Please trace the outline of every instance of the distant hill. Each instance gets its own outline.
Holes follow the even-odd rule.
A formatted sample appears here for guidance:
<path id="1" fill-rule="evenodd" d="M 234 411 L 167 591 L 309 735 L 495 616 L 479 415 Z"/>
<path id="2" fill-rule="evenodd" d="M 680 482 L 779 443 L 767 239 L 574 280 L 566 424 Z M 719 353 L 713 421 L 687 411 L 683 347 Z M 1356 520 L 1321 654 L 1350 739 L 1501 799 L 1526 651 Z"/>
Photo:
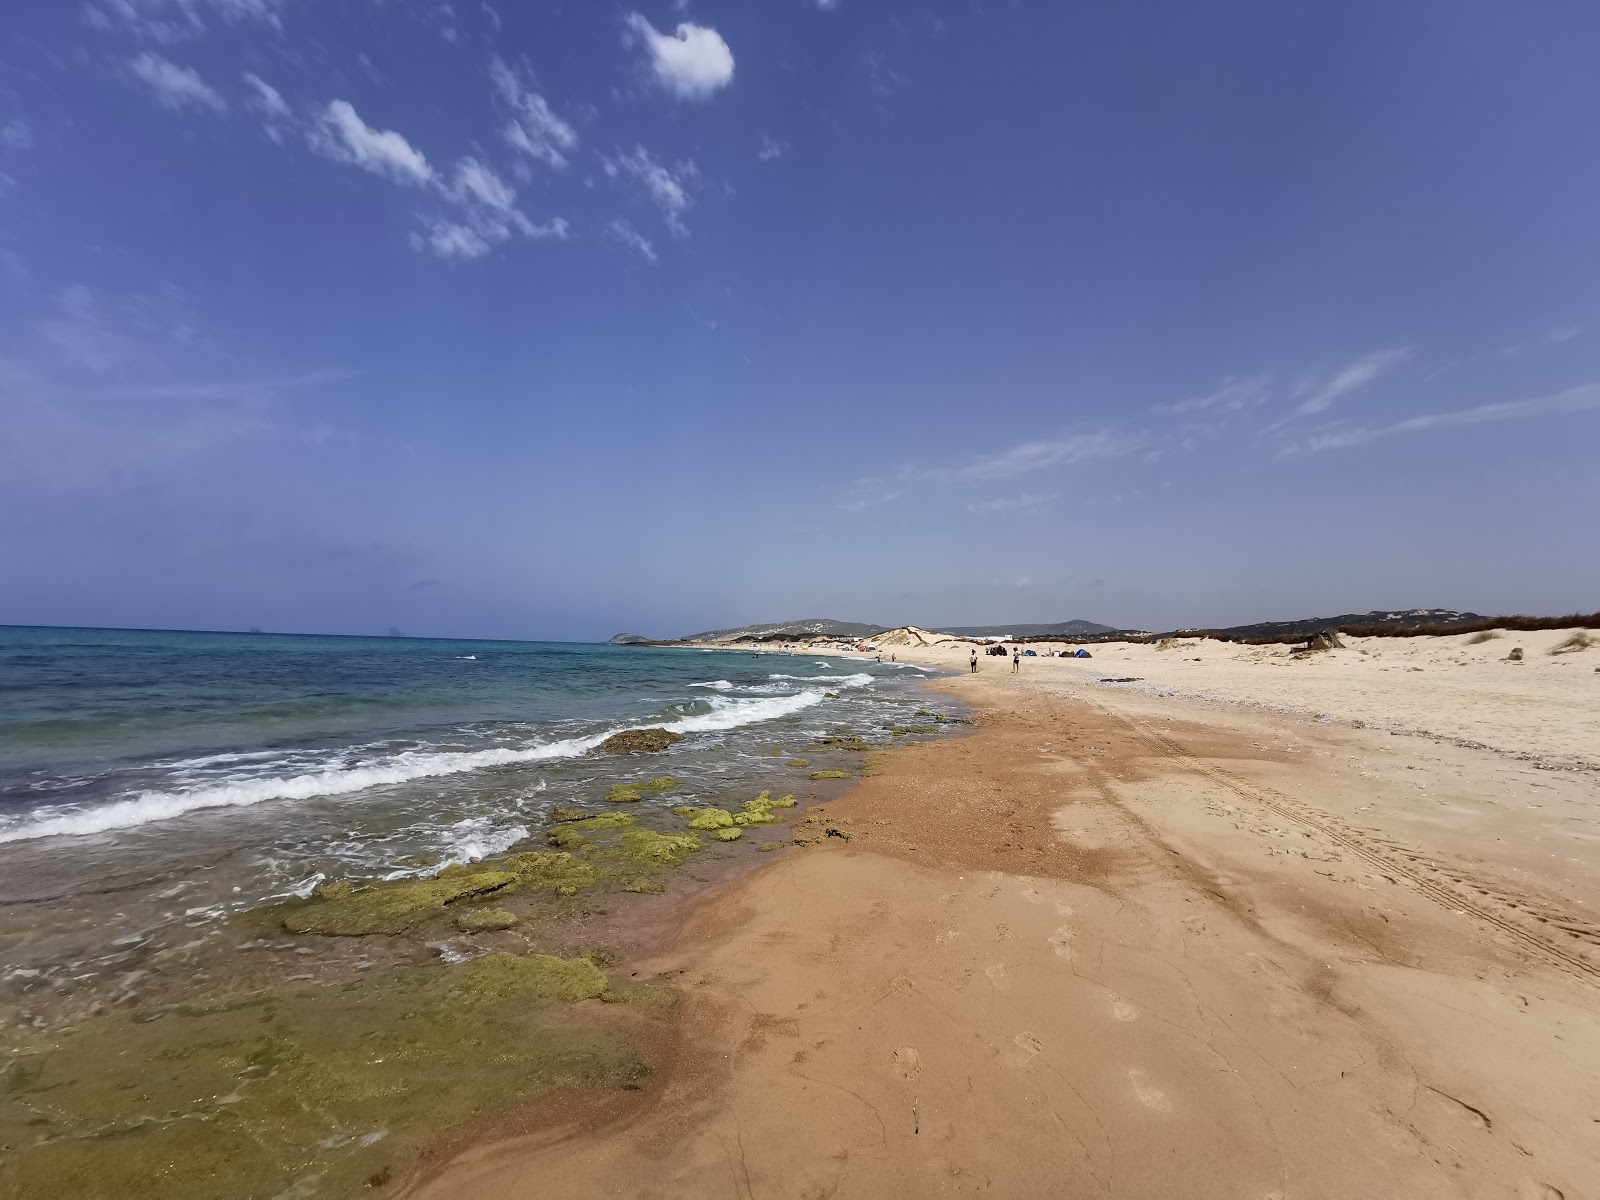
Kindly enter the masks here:
<path id="1" fill-rule="evenodd" d="M 1286 621 L 1262 622 L 1232 627 L 1211 629 L 1187 629 L 1176 631 L 1166 636 L 1191 635 L 1237 638 L 1266 638 L 1304 635 L 1347 627 L 1404 629 L 1425 626 L 1448 626 L 1472 624 L 1486 619 L 1478 614 L 1441 609 L 1377 610 L 1365 613 Z"/>
<path id="2" fill-rule="evenodd" d="M 693 642 L 753 640 L 768 641 L 819 637 L 856 638 L 869 637 L 889 628 L 881 625 L 815 618 L 791 620 L 708 631 L 691 635 L 681 640 Z"/>
<path id="3" fill-rule="evenodd" d="M 608 643 L 617 645 L 644 644 L 652 640 L 639 635 L 631 633 L 620 633 L 608 639 Z"/>
<path id="4" fill-rule="evenodd" d="M 939 627 L 936 631 L 964 637 L 1001 637 L 1006 638 L 1029 637 L 1087 637 L 1114 632 L 1116 628 L 1080 619 L 1074 619 L 1053 624 L 1024 624 L 959 627 Z"/>

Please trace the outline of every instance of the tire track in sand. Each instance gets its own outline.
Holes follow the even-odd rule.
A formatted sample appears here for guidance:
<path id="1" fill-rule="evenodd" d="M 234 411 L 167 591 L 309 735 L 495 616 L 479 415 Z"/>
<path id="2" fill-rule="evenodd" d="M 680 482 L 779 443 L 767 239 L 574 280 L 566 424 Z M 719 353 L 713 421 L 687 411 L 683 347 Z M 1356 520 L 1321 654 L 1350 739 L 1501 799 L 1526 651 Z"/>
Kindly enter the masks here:
<path id="1" fill-rule="evenodd" d="M 1548 924 L 1579 940 L 1600 945 L 1600 931 L 1570 914 L 1539 912 L 1531 905 L 1503 896 L 1495 886 L 1458 870 L 1449 870 L 1399 848 L 1388 850 L 1374 838 L 1264 785 L 1254 784 L 1200 758 L 1163 733 L 1126 714 L 1099 703 L 1089 701 L 1180 767 L 1201 775 L 1245 801 L 1325 837 L 1381 873 L 1405 881 L 1424 896 L 1445 908 L 1472 916 L 1506 935 L 1514 944 L 1590 984 L 1600 984 L 1600 965 L 1489 906 L 1485 901 L 1526 912 L 1542 924 Z M 1480 896 L 1476 900 L 1457 893 L 1428 875 L 1428 871 L 1440 873 Z"/>

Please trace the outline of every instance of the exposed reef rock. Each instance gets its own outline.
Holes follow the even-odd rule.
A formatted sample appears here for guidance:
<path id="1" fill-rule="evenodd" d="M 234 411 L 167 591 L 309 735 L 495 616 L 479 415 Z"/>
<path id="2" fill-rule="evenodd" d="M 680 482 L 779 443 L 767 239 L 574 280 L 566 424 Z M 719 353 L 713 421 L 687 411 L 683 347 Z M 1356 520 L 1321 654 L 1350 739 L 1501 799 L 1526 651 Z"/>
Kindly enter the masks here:
<path id="1" fill-rule="evenodd" d="M 604 740 L 602 748 L 610 753 L 659 752 L 684 739 L 684 735 L 658 727 L 622 731 Z"/>
<path id="2" fill-rule="evenodd" d="M 520 883 L 518 874 L 503 870 L 460 871 L 448 868 L 433 879 L 382 882 L 360 891 L 347 883 L 324 885 L 307 905 L 290 910 L 283 918 L 284 928 L 293 933 L 332 936 L 356 936 L 401 933 L 460 899 L 503 891 Z"/>

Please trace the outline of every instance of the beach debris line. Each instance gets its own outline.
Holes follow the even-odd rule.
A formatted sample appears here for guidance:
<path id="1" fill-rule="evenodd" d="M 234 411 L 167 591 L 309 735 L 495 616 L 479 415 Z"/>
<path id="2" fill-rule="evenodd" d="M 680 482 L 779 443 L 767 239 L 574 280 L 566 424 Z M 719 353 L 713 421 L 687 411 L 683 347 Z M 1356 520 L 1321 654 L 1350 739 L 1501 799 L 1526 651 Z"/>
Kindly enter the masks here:
<path id="1" fill-rule="evenodd" d="M 659 727 L 622 731 L 607 738 L 602 744 L 602 748 L 610 753 L 659 752 L 684 739 L 684 735 Z"/>

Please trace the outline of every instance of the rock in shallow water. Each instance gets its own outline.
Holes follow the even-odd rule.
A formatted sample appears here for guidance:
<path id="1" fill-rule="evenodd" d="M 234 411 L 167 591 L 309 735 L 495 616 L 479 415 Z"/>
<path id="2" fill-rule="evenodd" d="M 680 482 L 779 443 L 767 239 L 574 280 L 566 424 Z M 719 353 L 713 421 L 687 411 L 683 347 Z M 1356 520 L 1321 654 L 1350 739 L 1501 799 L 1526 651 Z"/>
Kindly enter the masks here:
<path id="1" fill-rule="evenodd" d="M 613 753 L 648 752 L 658 752 L 677 742 L 684 740 L 684 736 L 660 727 L 654 728 L 628 730 L 612 735 L 602 745 L 604 750 Z"/>

